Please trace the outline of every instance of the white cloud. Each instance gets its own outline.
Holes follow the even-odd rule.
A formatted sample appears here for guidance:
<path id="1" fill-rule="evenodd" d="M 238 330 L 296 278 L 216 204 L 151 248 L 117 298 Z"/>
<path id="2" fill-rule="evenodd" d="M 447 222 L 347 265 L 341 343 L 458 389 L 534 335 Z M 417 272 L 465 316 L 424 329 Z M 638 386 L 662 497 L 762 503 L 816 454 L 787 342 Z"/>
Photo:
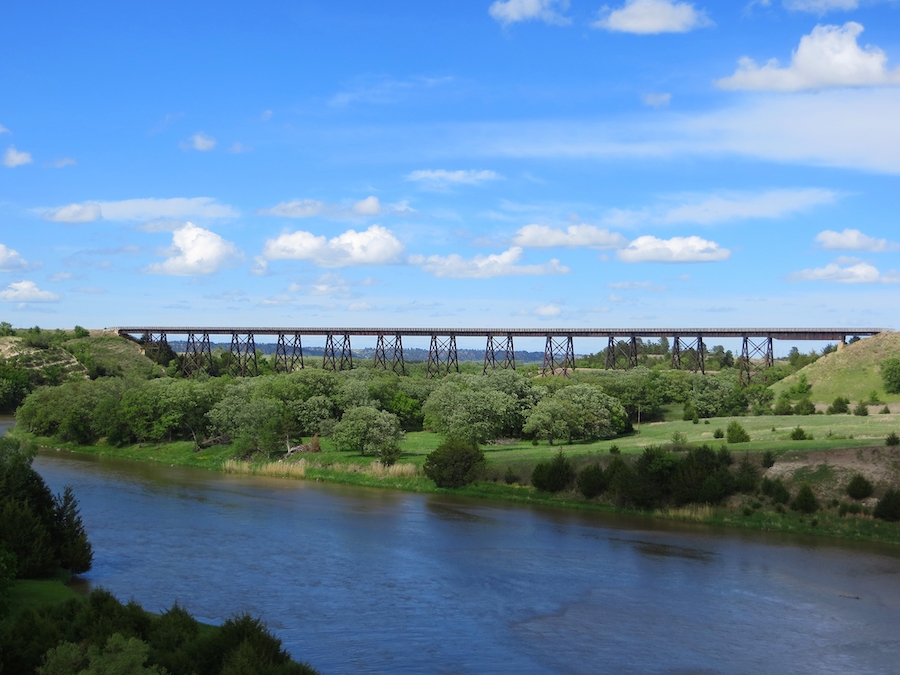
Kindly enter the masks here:
<path id="1" fill-rule="evenodd" d="M 553 228 L 547 225 L 529 224 L 519 229 L 513 239 L 513 243 L 521 247 L 541 248 L 560 247 L 574 248 L 581 247 L 600 249 L 614 249 L 623 248 L 627 243 L 626 239 L 620 234 L 586 224 L 572 225 L 563 230 Z"/>
<path id="2" fill-rule="evenodd" d="M 364 311 L 372 309 L 372 305 L 365 301 L 356 301 L 358 302 L 353 302 L 348 305 L 347 308 L 350 311 Z"/>
<path id="3" fill-rule="evenodd" d="M 7 133 L 11 133 L 10 130 L 2 125 L 0 125 L 0 134 Z"/>
<path id="4" fill-rule="evenodd" d="M 24 303 L 33 302 L 52 302 L 58 300 L 60 296 L 49 291 L 40 290 L 34 282 L 26 280 L 9 284 L 4 290 L 0 291 L 0 301 Z"/>
<path id="5" fill-rule="evenodd" d="M 557 12 L 557 8 L 564 11 L 568 8 L 568 0 L 495 0 L 488 9 L 490 16 L 506 25 L 517 22 L 532 20 L 540 20 L 550 24 L 564 25 L 570 23 L 570 20 Z"/>
<path id="6" fill-rule="evenodd" d="M 670 105 L 672 96 L 670 93 L 648 93 L 641 96 L 642 102 L 649 107 L 658 108 L 668 107 Z"/>
<path id="7" fill-rule="evenodd" d="M 652 292 L 663 292 L 667 290 L 665 286 L 661 286 L 649 281 L 639 282 L 627 281 L 625 282 L 614 282 L 606 284 L 608 288 L 622 290 L 644 290 Z"/>
<path id="8" fill-rule="evenodd" d="M 349 206 L 328 203 L 311 199 L 296 200 L 288 202 L 282 202 L 270 208 L 257 210 L 257 214 L 293 218 L 306 218 L 320 216 L 332 219 L 355 219 L 388 215 L 410 215 L 416 212 L 405 201 L 383 205 L 376 196 L 370 196 Z"/>
<path id="9" fill-rule="evenodd" d="M 8 272 L 28 269 L 28 264 L 22 256 L 16 251 L 5 246 L 4 244 L 0 243 L 0 272 Z"/>
<path id="10" fill-rule="evenodd" d="M 812 189 L 788 189 L 774 190 L 757 194 L 735 193 L 724 196 L 717 195 L 705 198 L 698 202 L 686 204 L 669 209 L 661 218 L 661 222 L 672 223 L 690 222 L 704 224 L 713 224 L 737 219 L 758 218 L 779 218 L 820 205 L 833 203 L 837 197 L 835 192 L 829 190 L 810 188 Z"/>
<path id="11" fill-rule="evenodd" d="M 260 121 L 266 122 L 270 120 L 272 120 L 271 119 L 273 115 L 273 111 L 269 109 L 266 110 L 262 112 L 260 116 Z"/>
<path id="12" fill-rule="evenodd" d="M 73 275 L 68 272 L 58 272 L 49 277 L 50 282 L 59 282 L 64 281 L 70 279 Z"/>
<path id="13" fill-rule="evenodd" d="M 276 238 L 267 240 L 264 245 L 263 258 L 267 260 L 285 259 L 292 260 L 310 260 L 321 267 L 332 268 L 361 265 L 384 265 L 398 263 L 404 250 L 402 243 L 395 237 L 391 231 L 379 225 L 373 225 L 361 233 L 351 229 L 331 239 L 304 231 L 283 234 Z"/>
<path id="14" fill-rule="evenodd" d="M 457 170 L 453 171 L 438 169 L 436 170 L 416 170 L 405 176 L 406 180 L 419 182 L 436 189 L 444 189 L 451 185 L 476 185 L 481 183 L 501 179 L 500 175 L 491 170 Z"/>
<path id="15" fill-rule="evenodd" d="M 900 279 L 895 275 L 882 275 L 877 268 L 870 264 L 862 262 L 857 262 L 853 264 L 847 264 L 842 266 L 841 261 L 837 261 L 820 268 L 806 269 L 788 276 L 789 281 L 826 281 L 849 284 L 878 283 L 897 283 Z"/>
<path id="16" fill-rule="evenodd" d="M 193 135 L 185 142 L 181 144 L 182 149 L 186 150 L 191 149 L 203 152 L 207 152 L 212 150 L 216 147 L 217 143 L 216 139 L 202 132 L 198 132 Z"/>
<path id="17" fill-rule="evenodd" d="M 860 48 L 856 39 L 864 30 L 863 26 L 854 22 L 848 22 L 843 26 L 817 25 L 810 34 L 802 37 L 798 49 L 793 52 L 790 66 L 781 68 L 775 58 L 762 67 L 747 56 L 740 58 L 737 71 L 732 75 L 717 81 L 718 86 L 725 89 L 780 91 L 796 91 L 831 87 L 895 85 L 900 83 L 900 68 L 887 70 L 887 56 L 881 49 L 871 46 Z"/>
<path id="18" fill-rule="evenodd" d="M 63 168 L 69 166 L 74 166 L 78 164 L 75 159 L 69 157 L 65 157 L 54 160 L 48 164 L 53 168 Z"/>
<path id="19" fill-rule="evenodd" d="M 858 0 L 784 0 L 784 5 L 788 10 L 816 13 L 821 15 L 831 10 L 852 10 L 858 7 Z"/>
<path id="20" fill-rule="evenodd" d="M 336 106 L 344 106 L 355 103 L 389 104 L 413 97 L 427 90 L 453 83 L 455 78 L 449 77 L 417 77 L 406 80 L 393 80 L 385 78 L 363 78 L 348 90 L 338 93 L 330 99 L 329 104 Z"/>
<path id="21" fill-rule="evenodd" d="M 681 237 L 675 237 L 665 240 L 648 235 L 637 238 L 625 248 L 617 251 L 617 257 L 624 262 L 631 263 L 644 262 L 680 263 L 711 262 L 725 260 L 729 258 L 731 254 L 730 250 L 722 248 L 715 242 L 706 240 L 697 236 Z"/>
<path id="22" fill-rule="evenodd" d="M 29 152 L 17 151 L 14 146 L 10 146 L 4 154 L 3 163 L 5 167 L 12 168 L 27 164 L 32 163 L 32 157 Z"/>
<path id="23" fill-rule="evenodd" d="M 216 233 L 196 226 L 189 222 L 173 233 L 172 247 L 166 252 L 170 257 L 163 262 L 150 265 L 144 270 L 149 273 L 182 276 L 209 275 L 216 272 L 223 267 L 232 266 L 240 261 L 244 257 L 235 244 L 224 239 Z"/>
<path id="24" fill-rule="evenodd" d="M 534 314 L 541 317 L 547 318 L 554 317 L 560 315 L 562 311 L 560 307 L 552 304 L 544 305 L 538 307 L 534 310 Z"/>
<path id="25" fill-rule="evenodd" d="M 857 229 L 845 229 L 841 232 L 826 230 L 821 232 L 815 237 L 815 241 L 820 244 L 822 248 L 832 250 L 847 250 L 877 252 L 900 249 L 900 244 L 890 242 L 886 239 L 877 239 L 866 235 Z"/>
<path id="26" fill-rule="evenodd" d="M 198 198 L 144 199 L 136 199 L 106 202 L 87 202 L 80 204 L 73 204 L 48 211 L 42 215 L 45 220 L 74 223 L 91 222 L 101 219 L 120 222 L 129 221 L 148 221 L 156 219 L 217 218 L 235 218 L 240 213 L 230 206 L 217 203 L 213 198 L 197 197 Z"/>
<path id="27" fill-rule="evenodd" d="M 626 0 L 625 6 L 614 10 L 606 9 L 600 11 L 606 15 L 591 25 L 611 31 L 639 34 L 682 33 L 713 24 L 704 11 L 698 10 L 690 2 L 678 2 L 674 0 Z"/>
<path id="28" fill-rule="evenodd" d="M 243 144 L 239 142 L 234 142 L 229 148 L 229 152 L 235 154 L 240 154 L 250 152 L 252 151 L 252 147 Z"/>
<path id="29" fill-rule="evenodd" d="M 539 265 L 517 265 L 522 256 L 523 248 L 513 247 L 504 252 L 485 256 L 480 254 L 467 261 L 457 254 L 446 256 L 433 255 L 427 257 L 420 255 L 409 256 L 410 264 L 421 266 L 423 270 L 437 277 L 450 278 L 489 278 L 506 276 L 566 274 L 570 269 L 560 264 L 558 258 Z"/>

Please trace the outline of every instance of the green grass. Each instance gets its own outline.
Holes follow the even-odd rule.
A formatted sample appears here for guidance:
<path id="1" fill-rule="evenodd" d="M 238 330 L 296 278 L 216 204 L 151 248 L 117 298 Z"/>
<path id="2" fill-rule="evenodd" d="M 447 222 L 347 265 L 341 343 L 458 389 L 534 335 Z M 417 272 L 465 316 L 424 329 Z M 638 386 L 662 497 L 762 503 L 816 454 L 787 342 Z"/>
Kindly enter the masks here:
<path id="1" fill-rule="evenodd" d="M 9 616 L 13 617 L 24 610 L 62 603 L 71 599 L 82 597 L 74 590 L 58 579 L 48 580 L 17 580 L 10 591 L 10 611 Z"/>
<path id="2" fill-rule="evenodd" d="M 66 347 L 76 347 L 86 346 L 97 363 L 108 367 L 117 366 L 122 369 L 122 374 L 127 377 L 145 378 L 155 371 L 159 376 L 165 372 L 163 368 L 155 364 L 143 354 L 140 346 L 133 342 L 122 338 L 116 335 L 103 335 L 69 340 L 62 344 Z"/>

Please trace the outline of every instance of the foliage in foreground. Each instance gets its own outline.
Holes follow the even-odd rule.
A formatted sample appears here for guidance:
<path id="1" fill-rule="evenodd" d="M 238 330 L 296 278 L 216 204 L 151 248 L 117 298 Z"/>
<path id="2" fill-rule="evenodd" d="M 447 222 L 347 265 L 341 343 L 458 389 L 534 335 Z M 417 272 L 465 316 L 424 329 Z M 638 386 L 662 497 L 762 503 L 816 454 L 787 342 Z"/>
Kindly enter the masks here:
<path id="1" fill-rule="evenodd" d="M 230 618 L 217 630 L 202 632 L 199 623 L 177 604 L 161 615 L 149 614 L 133 601 L 124 606 L 106 590 L 94 590 L 86 599 L 75 599 L 59 605 L 23 612 L 0 628 L 0 660 L 5 672 L 50 675 L 77 673 L 93 674 L 168 673 L 172 675 L 220 675 L 238 673 L 249 675 L 307 675 L 316 673 L 309 666 L 292 661 L 279 640 L 269 633 L 261 622 L 246 615 Z"/>
<path id="2" fill-rule="evenodd" d="M 484 453 L 475 445 L 459 440 L 450 440 L 443 443 L 426 457 L 423 467 L 424 474 L 434 481 L 437 486 L 443 488 L 459 488 L 474 481 L 478 471 L 485 462 Z"/>

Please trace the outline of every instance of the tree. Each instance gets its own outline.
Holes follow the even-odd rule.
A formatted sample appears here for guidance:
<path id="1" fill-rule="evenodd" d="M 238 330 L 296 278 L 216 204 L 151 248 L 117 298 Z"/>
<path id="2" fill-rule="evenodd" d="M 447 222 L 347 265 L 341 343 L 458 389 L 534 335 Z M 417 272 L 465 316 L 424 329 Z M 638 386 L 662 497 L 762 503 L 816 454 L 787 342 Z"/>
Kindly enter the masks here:
<path id="1" fill-rule="evenodd" d="M 451 439 L 444 442 L 433 451 L 427 455 L 423 467 L 424 472 L 427 477 L 434 481 L 437 486 L 443 488 L 456 488 L 461 487 L 474 481 L 478 470 L 484 463 L 485 459 L 484 454 L 477 446 L 460 440 Z"/>
<path id="2" fill-rule="evenodd" d="M 853 415 L 860 416 L 868 416 L 869 413 L 868 406 L 865 401 L 859 401 L 853 409 Z"/>
<path id="3" fill-rule="evenodd" d="M 900 358 L 889 358 L 882 361 L 880 370 L 886 393 L 893 394 L 900 393 Z"/>
<path id="4" fill-rule="evenodd" d="M 872 495 L 874 489 L 872 483 L 861 474 L 858 473 L 853 475 L 846 488 L 847 495 L 856 500 L 864 499 Z"/>
<path id="5" fill-rule="evenodd" d="M 742 425 L 740 425 L 737 421 L 733 420 L 728 425 L 726 429 L 726 441 L 729 443 L 741 443 L 750 441 L 749 435 Z"/>
<path id="6" fill-rule="evenodd" d="M 56 498 L 56 522 L 57 546 L 61 566 L 75 574 L 80 574 L 91 570 L 93 558 L 93 552 L 80 516 L 78 506 L 71 486 L 65 486 L 63 495 Z"/>
<path id="7" fill-rule="evenodd" d="M 428 398 L 422 408 L 424 415 L 425 427 L 449 439 L 457 439 L 472 445 L 488 442 L 499 437 L 517 415 L 517 402 L 512 396 L 501 391 L 477 388 L 473 388 L 465 378 L 451 378 L 446 379 Z"/>
<path id="8" fill-rule="evenodd" d="M 900 521 L 900 490 L 894 489 L 889 489 L 878 502 L 873 512 L 874 517 L 893 522 Z"/>
<path id="9" fill-rule="evenodd" d="M 564 454 L 561 449 L 550 462 L 540 462 L 535 466 L 531 478 L 532 485 L 539 490 L 547 492 L 557 492 L 571 487 L 576 477 L 576 472 L 570 460 Z"/>
<path id="10" fill-rule="evenodd" d="M 811 514 L 818 510 L 819 506 L 818 502 L 811 488 L 808 484 L 803 484 L 799 490 L 797 495 L 791 503 L 791 509 L 807 514 Z"/>
<path id="11" fill-rule="evenodd" d="M 399 421 L 395 415 L 369 406 L 359 406 L 346 411 L 332 432 L 332 439 L 339 451 L 358 452 L 362 455 L 369 455 L 391 457 L 398 449 L 398 445 L 403 436 Z"/>

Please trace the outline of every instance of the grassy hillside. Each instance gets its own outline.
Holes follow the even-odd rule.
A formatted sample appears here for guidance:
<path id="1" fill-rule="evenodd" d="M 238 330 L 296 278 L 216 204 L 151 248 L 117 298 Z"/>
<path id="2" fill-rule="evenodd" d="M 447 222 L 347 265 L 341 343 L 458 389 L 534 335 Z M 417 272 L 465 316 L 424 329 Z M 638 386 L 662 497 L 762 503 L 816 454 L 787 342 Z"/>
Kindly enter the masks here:
<path id="1" fill-rule="evenodd" d="M 48 345 L 44 347 L 29 346 L 24 338 L 15 336 L 0 337 L 0 359 L 7 365 L 14 368 L 38 372 L 38 381 L 56 384 L 67 380 L 73 377 L 87 377 L 87 371 L 73 355 L 58 345 Z"/>
<path id="2" fill-rule="evenodd" d="M 830 353 L 773 386 L 776 397 L 784 390 L 795 384 L 802 373 L 812 386 L 811 397 L 813 401 L 821 403 L 830 403 L 838 396 L 846 396 L 854 402 L 867 399 L 872 391 L 877 391 L 881 400 L 888 403 L 900 403 L 900 394 L 885 394 L 879 370 L 882 360 L 891 357 L 900 357 L 900 332 L 884 332 L 848 345 L 839 351 Z"/>
<path id="3" fill-rule="evenodd" d="M 156 365 L 144 355 L 139 345 L 133 342 L 112 334 L 93 334 L 89 337 L 68 340 L 62 344 L 63 348 L 79 356 L 79 360 L 85 361 L 82 355 L 89 355 L 93 362 L 108 371 L 119 370 L 122 375 L 146 378 L 155 370 L 161 376 L 165 370 Z"/>

